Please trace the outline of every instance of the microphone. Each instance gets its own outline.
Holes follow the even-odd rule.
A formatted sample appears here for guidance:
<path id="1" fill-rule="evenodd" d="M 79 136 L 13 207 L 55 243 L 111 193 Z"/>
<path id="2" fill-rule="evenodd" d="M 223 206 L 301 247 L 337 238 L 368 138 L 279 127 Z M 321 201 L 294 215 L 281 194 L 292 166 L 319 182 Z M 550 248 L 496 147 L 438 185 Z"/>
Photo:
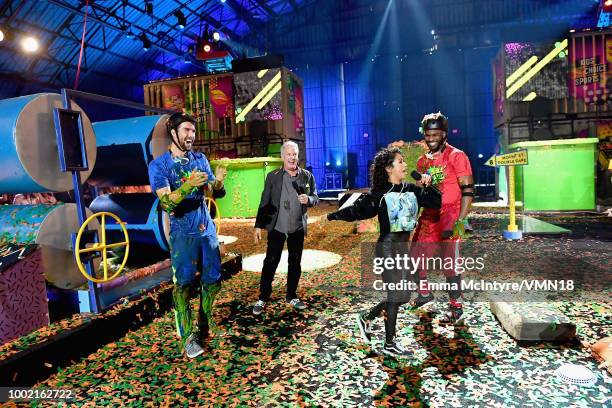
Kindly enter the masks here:
<path id="1" fill-rule="evenodd" d="M 412 178 L 417 181 L 420 181 L 422 178 L 422 174 L 415 170 L 414 169 L 411 173 Z M 439 192 L 441 192 L 440 191 L 437 187 L 430 183 L 428 187 L 430 187 Z"/>
<path id="2" fill-rule="evenodd" d="M 294 189 L 295 189 L 298 194 L 298 195 L 305 194 L 304 188 L 303 187 L 298 185 L 297 181 L 293 180 L 295 181 L 292 181 L 292 185 Z"/>

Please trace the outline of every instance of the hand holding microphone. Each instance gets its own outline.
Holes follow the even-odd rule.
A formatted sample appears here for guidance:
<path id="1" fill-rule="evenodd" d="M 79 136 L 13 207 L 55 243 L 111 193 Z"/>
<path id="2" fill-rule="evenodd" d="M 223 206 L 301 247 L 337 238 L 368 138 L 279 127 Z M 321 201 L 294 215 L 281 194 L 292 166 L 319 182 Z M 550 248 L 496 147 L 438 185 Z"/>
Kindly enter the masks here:
<path id="1" fill-rule="evenodd" d="M 428 174 L 422 174 L 418 172 L 414 169 L 411 173 L 411 175 L 415 180 L 419 182 L 425 187 L 431 185 L 432 179 L 432 177 Z"/>
<path id="2" fill-rule="evenodd" d="M 293 187 L 296 191 L 298 195 L 298 201 L 303 205 L 307 205 L 308 203 L 308 197 L 305 193 L 304 188 L 298 185 L 297 181 L 293 181 L 292 184 Z"/>

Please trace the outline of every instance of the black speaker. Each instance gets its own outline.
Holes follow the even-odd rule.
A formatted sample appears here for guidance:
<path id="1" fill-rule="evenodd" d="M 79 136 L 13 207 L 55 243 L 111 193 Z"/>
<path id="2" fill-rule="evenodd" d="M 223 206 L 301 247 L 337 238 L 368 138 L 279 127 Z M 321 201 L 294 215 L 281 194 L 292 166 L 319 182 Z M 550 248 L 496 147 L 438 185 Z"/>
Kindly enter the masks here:
<path id="1" fill-rule="evenodd" d="M 232 67 L 232 72 L 237 73 L 256 71 L 264 69 L 279 68 L 283 66 L 284 62 L 284 57 L 281 55 L 268 55 L 260 57 L 243 59 L 235 59 L 231 61 Z"/>

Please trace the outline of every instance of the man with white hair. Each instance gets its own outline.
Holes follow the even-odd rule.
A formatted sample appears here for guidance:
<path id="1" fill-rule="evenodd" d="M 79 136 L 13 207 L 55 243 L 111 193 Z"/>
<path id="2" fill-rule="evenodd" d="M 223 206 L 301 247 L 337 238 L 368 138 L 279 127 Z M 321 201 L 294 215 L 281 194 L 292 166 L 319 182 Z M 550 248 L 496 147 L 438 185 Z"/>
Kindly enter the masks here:
<path id="1" fill-rule="evenodd" d="M 266 229 L 268 233 L 266 255 L 261 275 L 259 299 L 253 307 L 253 314 L 258 315 L 264 312 L 265 305 L 269 300 L 272 290 L 272 283 L 286 240 L 288 249 L 288 267 L 286 299 L 289 305 L 298 310 L 303 310 L 307 306 L 297 297 L 297 289 L 301 273 L 301 260 L 304 240 L 307 230 L 307 208 L 318 204 L 318 199 L 314 177 L 309 171 L 299 168 L 298 163 L 299 148 L 297 144 L 291 141 L 286 141 L 281 148 L 281 157 L 283 161 L 283 167 L 271 172 L 267 175 L 255 223 L 254 238 L 256 244 L 260 241 L 262 229 Z"/>

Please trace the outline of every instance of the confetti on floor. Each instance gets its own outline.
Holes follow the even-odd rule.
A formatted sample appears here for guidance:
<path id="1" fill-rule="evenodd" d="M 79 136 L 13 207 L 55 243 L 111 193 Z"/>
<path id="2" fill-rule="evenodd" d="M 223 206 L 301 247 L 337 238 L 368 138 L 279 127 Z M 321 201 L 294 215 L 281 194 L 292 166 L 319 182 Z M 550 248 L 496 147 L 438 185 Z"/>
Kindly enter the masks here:
<path id="1" fill-rule="evenodd" d="M 309 306 L 304 312 L 295 312 L 284 303 L 285 275 L 279 273 L 274 283 L 273 297 L 264 315 L 256 317 L 249 313 L 256 298 L 260 273 L 244 271 L 227 281 L 217 301 L 213 336 L 205 346 L 205 355 L 189 361 L 180 352 L 170 312 L 57 373 L 36 386 L 74 388 L 80 393 L 75 405 L 90 406 L 275 406 L 369 407 L 374 406 L 457 407 L 609 407 L 612 396 L 611 380 L 592 357 L 589 350 L 579 343 L 519 345 L 505 332 L 485 302 L 466 302 L 466 326 L 448 327 L 437 325 L 436 318 L 446 307 L 443 296 L 425 310 L 414 312 L 402 307 L 398 323 L 399 334 L 403 345 L 410 350 L 409 357 L 395 360 L 378 354 L 384 333 L 382 319 L 375 320 L 372 346 L 362 343 L 356 330 L 355 314 L 372 306 L 378 298 L 360 290 L 360 241 L 377 239 L 374 235 L 353 234 L 353 224 L 334 222 L 320 227 L 314 223 L 305 244 L 306 248 L 333 251 L 343 257 L 341 262 L 324 270 L 304 271 L 300 284 L 300 296 Z M 605 216 L 550 216 L 547 222 L 556 222 L 577 232 L 570 237 L 527 237 L 526 259 L 538 260 L 538 248 L 554 245 L 560 257 L 574 255 L 577 247 L 581 247 L 580 258 L 596 265 L 609 260 L 609 253 L 601 253 L 601 242 L 609 244 L 612 221 Z M 579 340 L 586 344 L 611 335 L 610 320 L 612 305 L 609 297 L 604 301 L 583 302 L 568 300 L 553 303 L 576 324 Z M 471 214 L 470 221 L 476 229 L 475 239 L 487 247 L 503 267 L 504 254 L 496 253 L 501 237 L 498 229 L 501 216 L 495 213 Z M 580 387 L 559 382 L 553 373 L 564 363 L 583 365 L 598 375 L 593 387 Z M 227 226 L 227 232 L 239 238 L 232 249 L 246 256 L 265 251 L 265 242 L 253 245 L 252 228 Z"/>

